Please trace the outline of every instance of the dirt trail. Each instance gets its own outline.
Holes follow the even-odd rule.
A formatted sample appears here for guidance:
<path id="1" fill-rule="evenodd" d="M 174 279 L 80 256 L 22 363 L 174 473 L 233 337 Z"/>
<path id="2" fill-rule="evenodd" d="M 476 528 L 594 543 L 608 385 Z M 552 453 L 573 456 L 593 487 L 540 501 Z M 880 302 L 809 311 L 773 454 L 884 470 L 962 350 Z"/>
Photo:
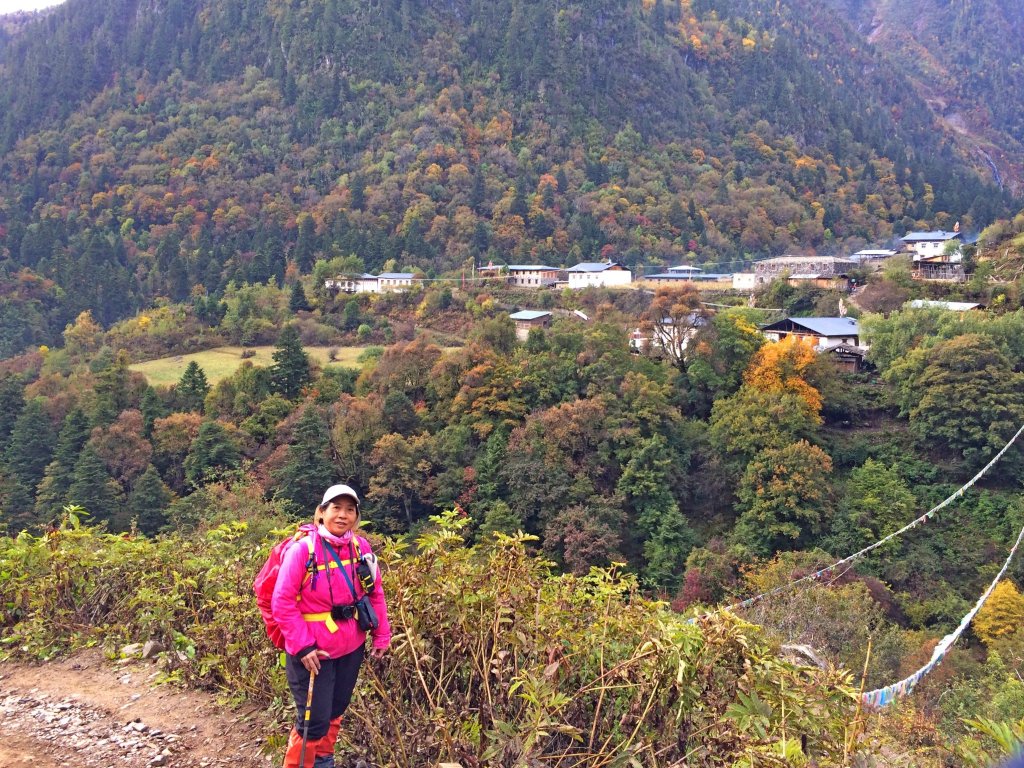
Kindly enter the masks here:
<path id="1" fill-rule="evenodd" d="M 269 768 L 273 762 L 262 753 L 263 735 L 269 732 L 265 714 L 253 711 L 233 711 L 218 703 L 213 695 L 152 684 L 158 668 L 150 662 L 141 661 L 113 666 L 96 650 L 40 665 L 5 663 L 0 666 L 0 766 L 7 768 L 113 768 L 156 768 L 204 768 L 227 765 L 237 768 Z"/>

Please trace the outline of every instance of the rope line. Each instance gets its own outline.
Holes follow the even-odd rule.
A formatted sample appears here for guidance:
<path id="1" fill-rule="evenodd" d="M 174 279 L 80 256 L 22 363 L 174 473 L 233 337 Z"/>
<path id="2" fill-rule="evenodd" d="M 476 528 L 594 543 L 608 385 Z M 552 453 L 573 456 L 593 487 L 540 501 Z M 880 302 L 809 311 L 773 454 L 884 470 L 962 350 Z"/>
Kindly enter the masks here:
<path id="1" fill-rule="evenodd" d="M 830 579 L 834 570 L 861 557 L 931 519 L 941 510 L 959 498 L 989 471 L 1024 432 L 1024 424 L 1004 446 L 975 476 L 939 504 L 901 528 L 853 554 L 836 562 L 830 566 L 745 600 L 691 618 L 687 621 L 692 624 L 699 618 L 704 618 L 722 612 L 745 608 L 788 590 L 802 583 L 816 581 L 823 578 Z"/>
<path id="2" fill-rule="evenodd" d="M 873 709 L 879 709 L 891 703 L 896 699 L 908 696 L 921 679 L 939 665 L 949 650 L 973 620 L 1007 570 L 1024 536 L 1024 528 L 1022 528 L 1004 564 L 994 579 L 971 610 L 963 617 L 955 630 L 943 637 L 934 650 L 931 659 L 913 674 L 893 684 L 861 694 L 864 706 Z"/>

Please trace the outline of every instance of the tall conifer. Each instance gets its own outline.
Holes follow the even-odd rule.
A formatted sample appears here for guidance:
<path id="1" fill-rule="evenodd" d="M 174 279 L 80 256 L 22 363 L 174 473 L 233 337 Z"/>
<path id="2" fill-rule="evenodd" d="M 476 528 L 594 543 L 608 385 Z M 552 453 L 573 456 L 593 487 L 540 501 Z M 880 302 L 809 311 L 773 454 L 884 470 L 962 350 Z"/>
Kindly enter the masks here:
<path id="1" fill-rule="evenodd" d="M 315 503 L 318 493 L 330 483 L 335 474 L 335 469 L 329 457 L 330 447 L 328 436 L 328 426 L 322 414 L 315 408 L 309 407 L 295 425 L 293 441 L 287 450 L 286 461 L 274 477 L 278 485 L 278 494 L 292 501 L 299 509 L 304 509 Z"/>
<path id="2" fill-rule="evenodd" d="M 91 515 L 93 520 L 109 520 L 120 516 L 122 497 L 119 485 L 110 475 L 105 465 L 93 448 L 87 444 L 82 451 L 75 465 L 73 480 L 68 494 L 69 502 L 84 507 Z"/>
<path id="3" fill-rule="evenodd" d="M 136 482 L 127 502 L 128 513 L 136 519 L 139 530 L 148 535 L 156 535 L 166 522 L 166 510 L 172 500 L 172 494 L 161 478 L 156 468 L 151 463 Z"/>
<path id="4" fill-rule="evenodd" d="M 274 391 L 290 399 L 295 399 L 300 395 L 302 388 L 310 382 L 309 359 L 300 341 L 298 330 L 289 324 L 281 333 L 273 357 L 274 363 L 271 368 L 271 373 Z"/>
<path id="5" fill-rule="evenodd" d="M 204 402 L 210 388 L 207 378 L 203 370 L 195 360 L 189 362 L 178 384 L 176 392 L 178 403 L 181 410 L 196 412 L 202 414 L 204 410 Z"/>
<path id="6" fill-rule="evenodd" d="M 76 408 L 69 412 L 65 419 L 57 439 L 57 444 L 53 459 L 47 466 L 42 480 L 37 488 L 35 508 L 37 518 L 44 519 L 57 514 L 63 505 L 68 502 L 69 489 L 74 477 L 74 469 L 82 448 L 88 440 L 90 435 L 89 419 L 81 409 Z"/>
<path id="7" fill-rule="evenodd" d="M 51 421 L 43 410 L 41 398 L 37 398 L 27 402 L 15 422 L 4 458 L 8 470 L 28 489 L 34 489 L 42 478 L 46 468 L 52 457 L 56 439 Z"/>

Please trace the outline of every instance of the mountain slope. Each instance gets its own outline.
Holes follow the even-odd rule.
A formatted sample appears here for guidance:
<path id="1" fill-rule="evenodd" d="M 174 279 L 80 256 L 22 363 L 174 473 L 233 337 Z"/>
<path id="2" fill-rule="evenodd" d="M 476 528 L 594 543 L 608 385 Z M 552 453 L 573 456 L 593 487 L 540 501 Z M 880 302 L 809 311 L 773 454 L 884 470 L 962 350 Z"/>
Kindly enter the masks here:
<path id="1" fill-rule="evenodd" d="M 805 0 L 782 1 L 770 12 L 753 0 L 539 2 L 455 0 L 446 3 L 236 0 L 71 0 L 0 46 L 0 235 L 0 357 L 32 344 L 53 343 L 61 329 L 85 308 L 106 324 L 162 297 L 185 300 L 197 285 L 216 295 L 231 281 L 261 281 L 310 271 L 317 260 L 356 254 L 366 269 L 406 267 L 435 272 L 461 269 L 473 260 L 571 262 L 603 258 L 655 266 L 687 258 L 726 270 L 758 257 L 796 251 L 838 252 L 890 240 L 911 228 L 984 225 L 1008 211 L 1012 200 L 978 175 L 969 157 L 941 129 L 914 86 L 836 16 Z"/>
<path id="2" fill-rule="evenodd" d="M 955 3 L 926 0 L 895 2 L 891 0 L 829 0 L 828 4 L 845 17 L 858 33 L 888 60 L 908 77 L 946 128 L 982 168 L 986 168 L 997 183 L 1018 193 L 1024 183 L 1022 164 L 1024 152 L 1024 64 L 1024 6 L 1012 0 L 967 0 Z"/>

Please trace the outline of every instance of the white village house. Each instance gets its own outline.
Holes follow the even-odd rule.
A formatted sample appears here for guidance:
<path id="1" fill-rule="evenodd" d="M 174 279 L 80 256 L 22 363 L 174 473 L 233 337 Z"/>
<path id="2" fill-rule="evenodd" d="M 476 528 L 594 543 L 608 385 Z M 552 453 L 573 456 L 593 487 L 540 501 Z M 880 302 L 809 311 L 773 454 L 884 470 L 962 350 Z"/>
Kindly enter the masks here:
<path id="1" fill-rule="evenodd" d="M 813 346 L 816 352 L 833 354 L 840 366 L 851 371 L 859 370 L 868 348 L 860 345 L 859 325 L 856 319 L 848 317 L 790 317 L 761 327 L 762 334 L 770 341 L 777 342 L 788 336 L 794 336 Z"/>
<path id="2" fill-rule="evenodd" d="M 345 293 L 368 293 L 399 292 L 407 290 L 413 283 L 416 276 L 412 273 L 383 273 L 378 276 L 365 273 L 361 275 L 342 275 L 325 279 L 324 284 L 328 290 L 339 291 Z"/>
<path id="3" fill-rule="evenodd" d="M 382 273 L 378 276 L 380 292 L 403 292 L 413 285 L 415 278 L 414 273 Z"/>
<path id="4" fill-rule="evenodd" d="M 567 269 L 568 281 L 568 288 L 573 289 L 582 289 L 590 286 L 613 287 L 627 285 L 632 282 L 632 273 L 624 267 L 614 262 L 604 262 L 590 263 L 584 262 Z"/>
<path id="5" fill-rule="evenodd" d="M 962 238 L 956 226 L 953 231 L 910 232 L 902 238 L 906 252 L 912 253 L 913 271 L 912 276 L 916 279 L 961 282 L 967 279 L 962 262 L 963 258 L 958 241 Z M 947 247 L 947 243 L 955 243 L 957 247 Z"/>
<path id="6" fill-rule="evenodd" d="M 345 293 L 374 293 L 379 292 L 379 279 L 374 275 L 365 273 L 360 275 L 339 275 L 333 278 L 329 278 L 325 279 L 325 287 L 330 290 L 339 291 Z"/>
<path id="7" fill-rule="evenodd" d="M 779 341 L 788 336 L 795 336 L 812 344 L 816 350 L 820 350 L 838 344 L 847 344 L 858 346 L 860 341 L 859 325 L 856 319 L 849 317 L 790 317 L 761 327 L 761 332 L 770 341 Z"/>
<path id="8" fill-rule="evenodd" d="M 751 291 L 755 289 L 757 284 L 756 278 L 756 274 L 752 272 L 739 272 L 732 275 L 732 289 L 738 291 Z"/>
<path id="9" fill-rule="evenodd" d="M 508 265 L 509 285 L 524 287 L 551 287 L 562 278 L 562 270 L 556 267 L 540 265 Z"/>

